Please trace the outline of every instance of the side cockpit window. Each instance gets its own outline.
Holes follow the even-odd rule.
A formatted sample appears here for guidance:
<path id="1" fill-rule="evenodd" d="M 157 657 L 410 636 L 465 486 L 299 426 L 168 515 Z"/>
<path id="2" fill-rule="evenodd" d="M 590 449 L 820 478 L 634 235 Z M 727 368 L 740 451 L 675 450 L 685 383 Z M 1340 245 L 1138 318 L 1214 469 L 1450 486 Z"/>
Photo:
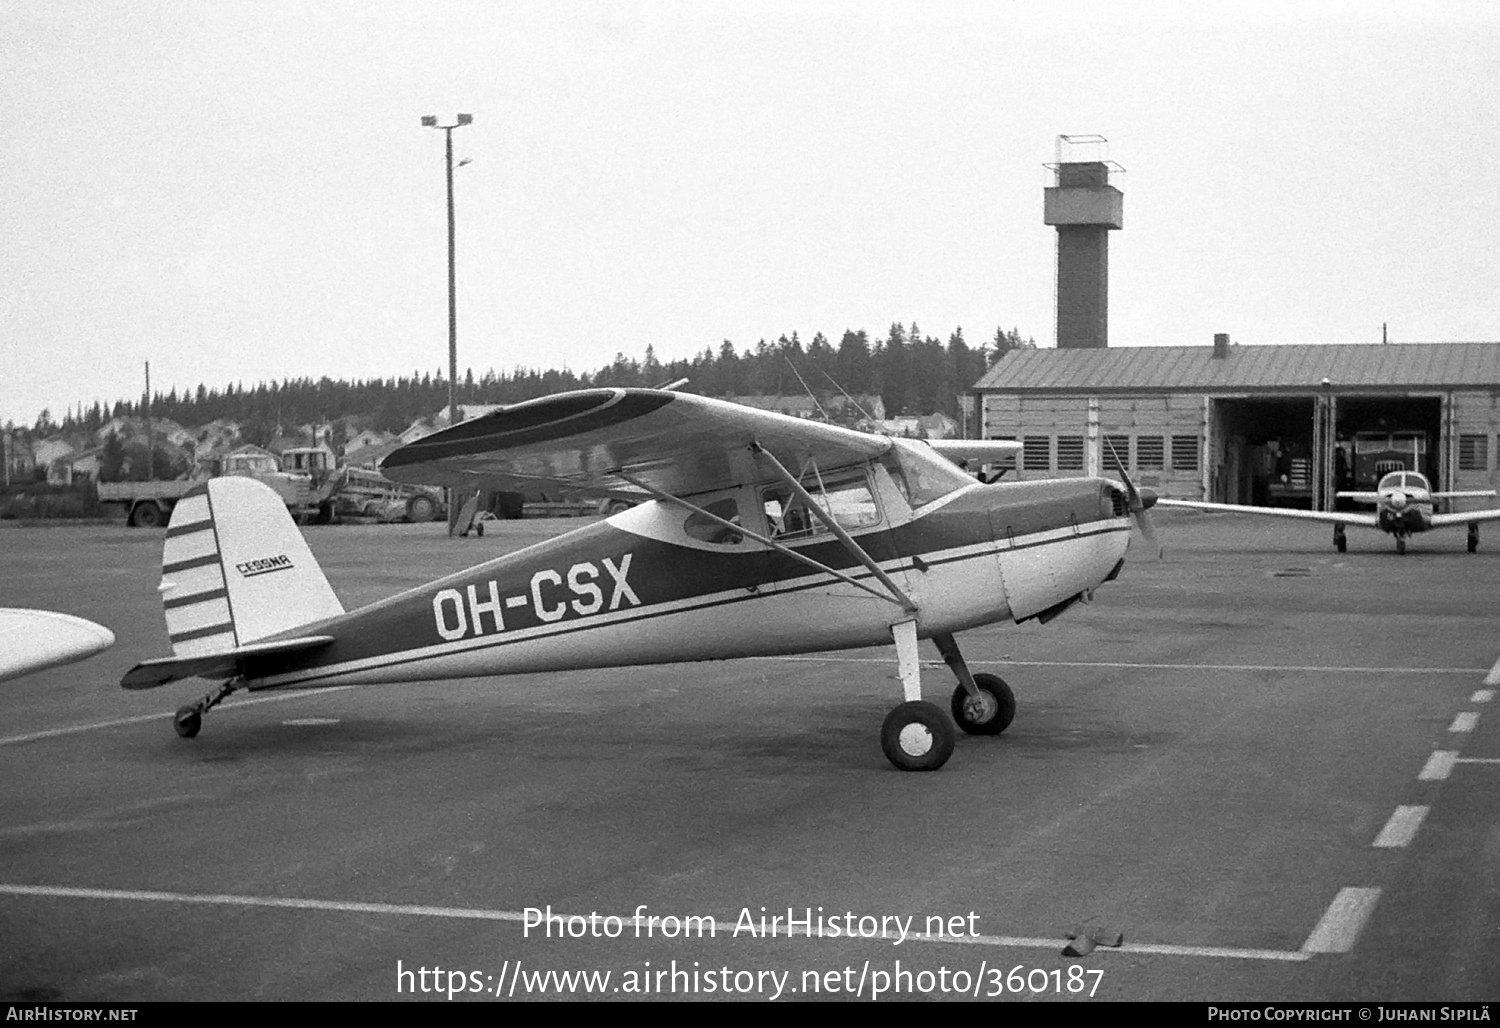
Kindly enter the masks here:
<path id="1" fill-rule="evenodd" d="M 825 476 L 814 473 L 804 476 L 801 484 L 821 507 L 845 531 L 854 531 L 880 524 L 881 512 L 863 469 L 857 471 Z M 787 486 L 773 486 L 762 491 L 765 513 L 772 538 L 783 540 L 801 538 L 828 531 L 822 521 Z"/>
<path id="2" fill-rule="evenodd" d="M 742 534 L 701 512 L 695 511 L 688 516 L 683 526 L 685 534 L 690 538 L 704 542 L 719 545 L 738 545 L 744 540 Z M 703 511 L 736 525 L 740 525 L 740 516 L 737 501 L 731 497 L 703 505 Z"/>

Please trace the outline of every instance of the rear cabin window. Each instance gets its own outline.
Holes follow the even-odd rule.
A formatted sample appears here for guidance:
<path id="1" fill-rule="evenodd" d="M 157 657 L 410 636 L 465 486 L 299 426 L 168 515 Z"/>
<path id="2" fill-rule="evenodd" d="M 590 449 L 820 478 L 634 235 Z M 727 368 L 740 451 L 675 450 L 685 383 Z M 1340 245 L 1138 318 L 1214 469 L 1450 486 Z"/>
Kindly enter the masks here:
<path id="1" fill-rule="evenodd" d="M 738 505 L 734 498 L 726 498 L 704 505 L 702 511 L 693 511 L 684 522 L 684 532 L 690 538 L 708 543 L 722 545 L 737 545 L 743 541 L 743 535 L 732 527 L 705 515 L 711 515 L 735 525 L 740 525 Z"/>

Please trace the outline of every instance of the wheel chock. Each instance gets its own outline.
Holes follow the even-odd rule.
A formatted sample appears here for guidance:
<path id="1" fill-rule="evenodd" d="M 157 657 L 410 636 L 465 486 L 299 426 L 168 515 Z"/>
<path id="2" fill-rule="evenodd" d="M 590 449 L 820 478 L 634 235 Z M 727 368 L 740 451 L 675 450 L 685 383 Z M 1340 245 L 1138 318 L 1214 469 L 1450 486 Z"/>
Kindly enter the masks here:
<path id="1" fill-rule="evenodd" d="M 1062 956 L 1077 957 L 1088 955 L 1098 946 L 1117 948 L 1123 946 L 1123 933 L 1098 927 L 1085 927 L 1066 931 L 1065 938 L 1069 940 L 1062 950 Z"/>

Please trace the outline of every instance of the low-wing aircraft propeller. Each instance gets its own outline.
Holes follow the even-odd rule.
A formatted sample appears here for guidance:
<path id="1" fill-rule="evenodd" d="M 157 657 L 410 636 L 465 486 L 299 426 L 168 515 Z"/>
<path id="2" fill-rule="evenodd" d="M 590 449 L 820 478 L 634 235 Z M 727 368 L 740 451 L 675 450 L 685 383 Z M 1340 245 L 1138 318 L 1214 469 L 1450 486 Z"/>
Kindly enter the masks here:
<path id="1" fill-rule="evenodd" d="M 199 733 L 203 714 L 235 690 L 479 677 L 822 651 L 893 643 L 903 698 L 881 726 L 882 750 L 902 770 L 934 770 L 950 758 L 958 727 L 970 735 L 999 735 L 1015 716 L 1015 696 L 1001 677 L 969 671 L 954 636 L 962 630 L 1003 620 L 1048 622 L 1121 572 L 1133 516 L 1153 538 L 1147 510 L 1154 499 L 1122 473 L 1124 485 L 1094 477 L 984 484 L 957 469 L 956 460 L 992 461 L 1021 449 L 1015 441 L 897 440 L 664 389 L 590 389 L 528 401 L 451 427 L 394 451 L 382 469 L 396 481 L 474 489 L 535 489 L 643 501 L 613 517 L 346 613 L 277 496 L 250 478 L 213 478 L 178 502 L 164 543 L 162 592 L 173 656 L 139 663 L 122 678 L 125 688 L 149 688 L 192 676 L 223 680 L 212 693 L 178 711 L 174 727 L 185 738 Z M 958 683 L 946 710 L 923 697 L 917 641 L 931 638 Z"/>

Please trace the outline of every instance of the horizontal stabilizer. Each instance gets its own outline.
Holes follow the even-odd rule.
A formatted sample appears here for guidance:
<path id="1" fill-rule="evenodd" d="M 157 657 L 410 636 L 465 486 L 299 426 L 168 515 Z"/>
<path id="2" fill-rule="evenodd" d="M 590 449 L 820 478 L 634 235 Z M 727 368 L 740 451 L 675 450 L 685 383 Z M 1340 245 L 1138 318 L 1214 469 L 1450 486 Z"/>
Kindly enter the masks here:
<path id="1" fill-rule="evenodd" d="M 52 611 L 0 607 L 0 681 L 36 671 L 84 659 L 107 649 L 115 640 L 113 633 L 104 627 L 79 617 Z"/>
<path id="2" fill-rule="evenodd" d="M 229 679 L 241 674 L 241 663 L 244 658 L 310 651 L 326 646 L 334 641 L 334 636 L 314 635 L 289 639 L 252 643 L 221 653 L 186 657 L 160 658 L 139 663 L 122 678 L 121 684 L 124 689 L 140 690 L 153 688 L 185 678 Z"/>

